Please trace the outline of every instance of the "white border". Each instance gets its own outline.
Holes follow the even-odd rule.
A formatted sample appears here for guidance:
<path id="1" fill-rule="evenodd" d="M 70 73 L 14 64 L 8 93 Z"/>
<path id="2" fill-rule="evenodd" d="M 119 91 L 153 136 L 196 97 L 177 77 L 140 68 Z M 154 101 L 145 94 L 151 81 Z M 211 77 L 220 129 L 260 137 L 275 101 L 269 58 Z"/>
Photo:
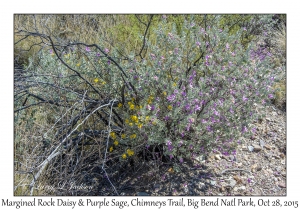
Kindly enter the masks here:
<path id="1" fill-rule="evenodd" d="M 299 94 L 297 86 L 299 83 L 299 50 L 299 18 L 296 1 L 262 0 L 255 0 L 247 1 L 235 0 L 227 1 L 223 0 L 213 1 L 191 1 L 187 0 L 183 1 L 165 1 L 159 0 L 143 1 L 139 0 L 131 1 L 120 0 L 104 1 L 60 1 L 62 0 L 42 1 L 33 0 L 29 1 L 19 0 L 8 3 L 1 3 L 1 34 L 0 32 L 1 40 L 1 63 L 0 67 L 1 77 L 0 89 L 2 98 L 1 103 L 1 117 L 0 126 L 1 130 L 0 159 L 1 174 L 0 183 L 0 207 L 3 198 L 8 198 L 12 200 L 22 200 L 32 199 L 29 197 L 13 197 L 13 72 L 13 14 L 18 13 L 123 13 L 193 13 L 250 13 L 286 13 L 287 15 L 287 89 L 288 90 L 287 97 L 287 156 L 288 160 L 287 169 L 287 197 L 278 197 L 282 202 L 285 200 L 299 200 L 298 190 L 300 189 L 298 177 L 300 173 L 299 166 L 299 140 L 298 135 L 299 127 L 298 120 L 300 107 L 298 100 Z M 156 198 L 151 197 L 146 199 L 155 200 L 159 200 L 166 199 L 162 197 Z M 125 200 L 131 200 L 131 197 L 119 198 Z M 256 201 L 261 197 L 251 197 Z M 277 197 L 269 197 L 271 201 Z M 94 200 L 100 199 L 93 197 Z M 70 197 L 64 197 L 65 200 Z M 27 207 L 21 207 L 23 210 Z M 45 197 L 46 200 L 51 198 Z"/>

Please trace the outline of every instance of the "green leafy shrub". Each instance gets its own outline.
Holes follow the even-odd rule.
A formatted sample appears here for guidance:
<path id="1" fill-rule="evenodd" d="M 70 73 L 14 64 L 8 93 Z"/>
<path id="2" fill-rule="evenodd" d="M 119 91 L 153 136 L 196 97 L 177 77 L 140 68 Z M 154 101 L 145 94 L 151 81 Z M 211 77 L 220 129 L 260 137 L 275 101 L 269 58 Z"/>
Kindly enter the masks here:
<path id="1" fill-rule="evenodd" d="M 115 60 L 122 67 L 123 73 L 107 55 L 113 58 L 117 58 L 117 51 L 101 53 L 94 46 L 86 47 L 85 54 L 89 59 L 76 60 L 76 54 L 70 53 L 64 55 L 65 62 L 74 68 L 93 86 L 94 90 L 89 87 L 90 97 L 95 98 L 97 90 L 107 98 L 115 98 L 119 101 L 117 111 L 123 119 L 123 125 L 122 133 L 111 132 L 110 137 L 114 141 L 108 151 L 112 152 L 118 147 L 117 155 L 122 160 L 154 145 L 164 145 L 164 155 L 171 157 L 190 158 L 199 153 L 206 154 L 214 149 L 226 154 L 234 151 L 240 135 L 249 135 L 256 130 L 250 124 L 257 118 L 257 114 L 253 107 L 254 103 L 266 103 L 268 99 L 273 97 L 271 90 L 272 81 L 268 55 L 262 59 L 251 55 L 252 44 L 245 49 L 240 42 L 244 28 L 230 36 L 227 28 L 220 29 L 215 26 L 207 26 L 207 30 L 196 25 L 194 21 L 184 23 L 182 32 L 178 34 L 175 24 L 171 31 L 164 20 L 156 30 L 156 44 L 148 40 L 146 44 L 148 48 L 148 57 L 140 61 L 136 60 L 133 54 L 128 56 L 128 61 Z M 71 73 L 65 66 L 55 62 L 56 58 L 52 53 L 43 52 L 43 68 L 63 77 L 62 83 L 71 89 L 81 86 L 79 77 L 70 77 Z M 69 93 L 67 97 L 74 100 L 76 96 Z"/>

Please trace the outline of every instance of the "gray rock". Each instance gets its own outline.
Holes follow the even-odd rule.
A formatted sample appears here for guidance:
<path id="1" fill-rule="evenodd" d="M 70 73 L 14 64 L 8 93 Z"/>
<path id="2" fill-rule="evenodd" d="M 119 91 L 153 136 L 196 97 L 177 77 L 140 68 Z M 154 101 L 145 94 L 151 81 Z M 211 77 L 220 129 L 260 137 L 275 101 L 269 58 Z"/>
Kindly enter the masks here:
<path id="1" fill-rule="evenodd" d="M 138 191 L 137 196 L 150 196 L 148 193 L 144 192 L 139 192 Z"/>
<path id="2" fill-rule="evenodd" d="M 281 158 L 277 155 L 273 155 L 273 156 L 275 159 L 279 159 Z"/>
<path id="3" fill-rule="evenodd" d="M 281 182 L 278 183 L 278 186 L 282 188 L 286 188 L 286 183 L 281 181 Z"/>
<path id="4" fill-rule="evenodd" d="M 221 160 L 221 159 L 220 155 L 215 155 L 215 159 L 217 160 Z"/>
<path id="5" fill-rule="evenodd" d="M 237 191 L 238 190 L 242 191 L 246 189 L 246 187 L 244 186 L 240 186 L 242 187 L 237 187 Z"/>
<path id="6" fill-rule="evenodd" d="M 270 145 L 266 144 L 264 146 L 267 150 L 271 150 L 271 149 Z"/>
<path id="7" fill-rule="evenodd" d="M 233 188 L 236 184 L 237 182 L 236 181 L 232 179 L 233 180 L 230 180 L 229 186 Z"/>
<path id="8" fill-rule="evenodd" d="M 245 190 L 247 188 L 245 186 L 241 186 L 240 188 L 241 190 Z"/>
<path id="9" fill-rule="evenodd" d="M 196 160 L 200 162 L 205 160 L 205 156 L 203 155 L 199 155 L 201 156 L 196 157 Z"/>
<path id="10" fill-rule="evenodd" d="M 242 151 L 247 151 L 248 150 L 246 146 L 242 146 Z"/>
<path id="11" fill-rule="evenodd" d="M 255 152 L 259 152 L 262 148 L 258 145 L 256 144 L 252 144 L 253 148 L 253 149 Z"/>
<path id="12" fill-rule="evenodd" d="M 248 146 L 248 149 L 251 153 L 254 149 L 254 147 L 252 146 Z"/>
<path id="13" fill-rule="evenodd" d="M 199 182 L 195 185 L 199 188 L 197 189 L 202 189 L 205 185 L 203 182 Z"/>
<path id="14" fill-rule="evenodd" d="M 230 155 L 229 158 L 231 161 L 236 161 L 236 157 L 234 155 Z"/>
<path id="15" fill-rule="evenodd" d="M 216 185 L 216 181 L 213 181 L 212 179 L 211 184 L 211 185 L 215 186 Z"/>
<path id="16" fill-rule="evenodd" d="M 262 140 L 260 140 L 260 146 L 263 148 L 265 144 L 266 143 Z"/>

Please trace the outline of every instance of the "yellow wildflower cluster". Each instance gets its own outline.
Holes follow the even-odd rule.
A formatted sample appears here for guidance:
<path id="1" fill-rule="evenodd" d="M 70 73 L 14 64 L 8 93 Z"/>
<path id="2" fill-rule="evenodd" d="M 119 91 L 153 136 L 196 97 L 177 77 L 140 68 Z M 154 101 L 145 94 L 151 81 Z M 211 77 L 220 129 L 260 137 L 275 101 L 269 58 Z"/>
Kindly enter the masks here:
<path id="1" fill-rule="evenodd" d="M 76 65 L 77 67 L 81 67 L 79 66 L 82 64 L 78 63 Z"/>
<path id="2" fill-rule="evenodd" d="M 118 107 L 121 108 L 123 106 L 122 103 L 118 103 Z"/>
<path id="3" fill-rule="evenodd" d="M 115 142 L 114 140 L 114 145 L 117 146 L 118 146 L 119 142 L 116 140 Z"/>
<path id="4" fill-rule="evenodd" d="M 109 152 L 112 152 L 113 151 L 113 147 L 112 146 L 109 148 Z"/>
<path id="5" fill-rule="evenodd" d="M 134 155 L 134 151 L 130 149 L 127 149 L 127 153 L 129 157 L 130 156 Z"/>
<path id="6" fill-rule="evenodd" d="M 70 57 L 70 54 L 66 54 L 63 56 L 67 59 L 71 58 Z"/>
<path id="7" fill-rule="evenodd" d="M 138 117 L 135 115 L 133 115 L 130 117 L 133 122 L 138 123 Z"/>
<path id="8" fill-rule="evenodd" d="M 136 134 L 134 134 L 130 135 L 131 140 L 132 139 L 135 139 L 136 138 Z"/>
<path id="9" fill-rule="evenodd" d="M 131 110 L 137 109 L 136 110 L 142 109 L 142 105 L 136 105 L 130 101 L 128 103 L 130 111 Z"/>
<path id="10" fill-rule="evenodd" d="M 142 123 L 138 123 L 137 125 L 139 129 L 142 128 L 143 124 Z"/>
<path id="11" fill-rule="evenodd" d="M 116 135 L 115 132 L 111 132 L 110 135 L 110 136 L 112 139 L 116 139 Z"/>
<path id="12" fill-rule="evenodd" d="M 172 105 L 168 105 L 167 109 L 168 108 L 170 110 L 172 110 Z"/>
<path id="13" fill-rule="evenodd" d="M 121 134 L 121 138 L 124 139 L 126 138 L 126 134 L 122 133 L 124 134 Z"/>
<path id="14" fill-rule="evenodd" d="M 151 94 L 147 101 L 148 104 L 151 104 L 154 98 Z"/>
<path id="15" fill-rule="evenodd" d="M 147 116 L 145 118 L 145 122 L 148 122 L 150 118 L 151 117 Z"/>
<path id="16" fill-rule="evenodd" d="M 96 77 L 93 81 L 95 82 L 93 83 L 98 83 L 100 80 L 97 78 Z M 101 85 L 105 85 L 107 83 L 105 81 L 101 81 Z"/>
<path id="17" fill-rule="evenodd" d="M 135 106 L 132 102 L 128 102 L 129 108 L 131 110 L 132 110 L 136 107 Z"/>
<path id="18" fill-rule="evenodd" d="M 126 159 L 127 155 L 124 153 L 122 156 L 123 159 Z"/>

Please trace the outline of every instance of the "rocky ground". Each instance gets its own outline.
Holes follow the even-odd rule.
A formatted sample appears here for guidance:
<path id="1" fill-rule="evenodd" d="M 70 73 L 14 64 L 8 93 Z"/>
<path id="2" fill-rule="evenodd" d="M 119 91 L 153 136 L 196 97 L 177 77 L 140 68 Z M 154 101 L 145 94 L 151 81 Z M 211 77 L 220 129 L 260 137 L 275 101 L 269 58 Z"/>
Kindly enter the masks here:
<path id="1" fill-rule="evenodd" d="M 225 156 L 216 152 L 210 154 L 207 158 L 200 157 L 194 162 L 185 162 L 177 169 L 181 170 L 176 172 L 173 165 L 165 165 L 158 170 L 154 169 L 139 173 L 127 180 L 127 184 L 137 187 L 125 189 L 119 191 L 120 195 L 140 195 L 163 196 L 175 195 L 182 196 L 204 195 L 227 196 L 233 195 L 234 196 L 286 196 L 286 190 L 286 113 L 273 106 L 269 106 L 265 108 L 267 110 L 266 118 L 256 124 L 258 132 L 250 139 L 243 139 L 243 142 L 238 147 L 236 155 Z"/>

